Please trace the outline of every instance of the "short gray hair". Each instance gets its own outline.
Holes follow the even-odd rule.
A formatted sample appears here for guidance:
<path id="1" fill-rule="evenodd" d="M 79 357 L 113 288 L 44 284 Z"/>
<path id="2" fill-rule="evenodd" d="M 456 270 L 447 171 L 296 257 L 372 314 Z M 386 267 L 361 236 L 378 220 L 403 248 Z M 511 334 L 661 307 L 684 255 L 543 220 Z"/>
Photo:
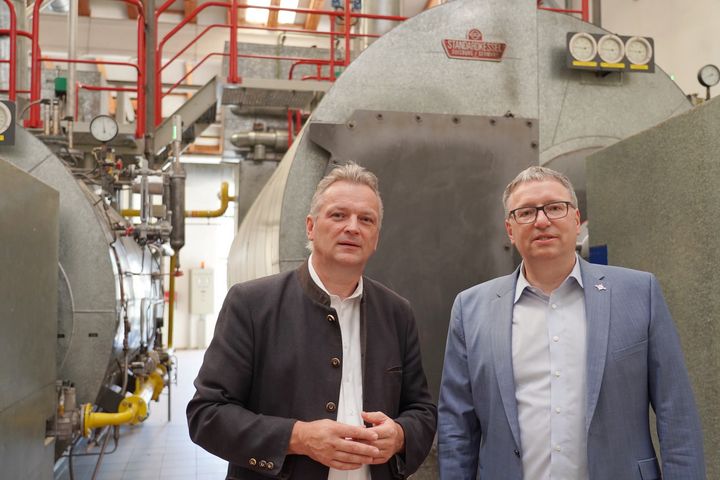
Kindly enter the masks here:
<path id="1" fill-rule="evenodd" d="M 571 196 L 572 205 L 577 209 L 578 203 L 575 191 L 568 177 L 559 172 L 546 167 L 536 166 L 531 166 L 521 172 L 508 184 L 503 193 L 503 199 L 502 197 L 504 211 L 506 218 L 509 214 L 508 201 L 510 196 L 515 190 L 519 186 L 524 183 L 535 181 L 554 180 L 562 184 L 567 189 Z"/>
<path id="2" fill-rule="evenodd" d="M 349 162 L 334 168 L 318 183 L 310 204 L 309 214 L 313 219 L 317 219 L 321 205 L 322 196 L 329 187 L 335 183 L 341 181 L 367 186 L 372 189 L 376 196 L 379 204 L 378 219 L 378 229 L 380 229 L 382 222 L 384 209 L 383 204 L 379 190 L 379 182 L 377 176 L 370 171 L 359 165 L 353 162 Z M 306 247 L 312 252 L 312 241 L 308 240 Z"/>
<path id="3" fill-rule="evenodd" d="M 365 185 L 372 189 L 377 197 L 379 204 L 379 211 L 378 226 L 381 226 L 383 215 L 383 205 L 379 190 L 379 181 L 375 174 L 353 162 L 350 162 L 336 167 L 319 182 L 311 201 L 309 215 L 316 219 L 320 209 L 322 196 L 331 185 L 339 181 L 343 181 L 355 184 Z"/>

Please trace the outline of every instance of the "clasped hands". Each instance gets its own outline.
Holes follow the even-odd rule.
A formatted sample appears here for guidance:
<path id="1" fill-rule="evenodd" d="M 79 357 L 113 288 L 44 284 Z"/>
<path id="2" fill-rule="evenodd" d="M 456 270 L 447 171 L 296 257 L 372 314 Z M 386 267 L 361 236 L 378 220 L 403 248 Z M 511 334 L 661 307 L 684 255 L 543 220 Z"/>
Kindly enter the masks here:
<path id="1" fill-rule="evenodd" d="M 365 464 L 384 464 L 394 455 L 404 449 L 404 432 L 401 426 L 382 412 L 363 412 L 362 419 L 373 427 L 355 426 L 340 423 L 327 419 L 308 422 L 296 421 L 292 431 L 288 453 L 306 455 L 326 466 L 340 470 L 354 470 Z"/>

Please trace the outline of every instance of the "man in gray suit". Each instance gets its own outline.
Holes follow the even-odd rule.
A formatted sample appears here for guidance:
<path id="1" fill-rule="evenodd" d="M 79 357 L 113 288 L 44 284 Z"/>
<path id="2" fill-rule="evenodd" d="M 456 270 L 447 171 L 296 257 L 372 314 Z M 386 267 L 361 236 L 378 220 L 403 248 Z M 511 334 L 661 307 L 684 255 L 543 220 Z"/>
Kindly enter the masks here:
<path id="1" fill-rule="evenodd" d="M 586 263 L 574 251 L 581 220 L 573 187 L 565 176 L 547 168 L 531 167 L 519 174 L 507 187 L 503 197 L 506 231 L 523 259 L 520 266 L 513 274 L 480 284 L 459 294 L 452 309 L 439 403 L 439 457 L 441 478 L 445 480 L 481 479 L 486 480 L 596 480 L 705 479 L 701 427 L 676 330 L 655 277 L 650 273 Z M 650 437 L 649 406 L 656 412 L 662 472 Z"/>

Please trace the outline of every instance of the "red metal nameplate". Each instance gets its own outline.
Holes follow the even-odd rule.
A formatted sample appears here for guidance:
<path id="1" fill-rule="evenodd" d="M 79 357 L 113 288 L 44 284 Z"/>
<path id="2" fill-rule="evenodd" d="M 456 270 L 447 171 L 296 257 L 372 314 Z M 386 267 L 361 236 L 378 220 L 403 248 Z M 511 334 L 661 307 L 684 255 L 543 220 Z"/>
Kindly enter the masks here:
<path id="1" fill-rule="evenodd" d="M 443 47 L 448 57 L 451 58 L 469 60 L 494 61 L 498 62 L 502 60 L 503 55 L 507 45 L 505 43 L 493 42 L 486 42 L 482 41 L 482 33 L 477 29 L 471 29 L 467 35 L 467 39 L 460 40 L 456 39 L 446 39 L 442 40 Z"/>

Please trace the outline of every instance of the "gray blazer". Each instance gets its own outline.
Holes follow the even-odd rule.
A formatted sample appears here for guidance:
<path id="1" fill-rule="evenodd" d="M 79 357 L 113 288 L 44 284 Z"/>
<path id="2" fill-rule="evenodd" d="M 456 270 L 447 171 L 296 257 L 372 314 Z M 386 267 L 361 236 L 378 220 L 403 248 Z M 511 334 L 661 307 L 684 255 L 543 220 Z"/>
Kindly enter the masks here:
<path id="1" fill-rule="evenodd" d="M 657 457 L 651 441 L 649 422 L 649 405 L 656 411 L 663 476 L 668 479 L 705 479 L 701 427 L 676 330 L 656 279 L 652 274 L 622 268 L 596 265 L 581 260 L 587 322 L 587 395 L 586 420 L 589 476 L 590 480 L 648 480 L 661 478 Z M 459 294 L 453 307 L 447 343 L 439 404 L 439 457 L 441 476 L 443 480 L 486 479 L 523 480 L 520 439 L 512 362 L 511 331 L 514 292 L 519 270 L 512 274 L 478 285 Z"/>
<path id="2" fill-rule="evenodd" d="M 311 280 L 306 262 L 300 269 L 236 285 L 229 291 L 219 317 L 214 336 L 195 383 L 197 393 L 186 408 L 192 440 L 210 452 L 229 461 L 228 479 L 260 479 L 275 478 L 311 480 L 327 479 L 328 468 L 308 457 L 286 454 L 293 425 L 298 420 L 336 419 L 342 372 L 342 340 L 336 312 L 330 307 L 330 298 Z M 403 478 L 417 470 L 429 451 L 435 435 L 437 412 L 427 388 L 414 317 L 408 301 L 376 282 L 364 277 L 364 290 L 361 302 L 361 335 L 363 378 L 363 408 L 367 411 L 382 411 L 401 425 L 405 434 L 405 451 L 387 463 L 370 467 L 373 480 Z"/>

